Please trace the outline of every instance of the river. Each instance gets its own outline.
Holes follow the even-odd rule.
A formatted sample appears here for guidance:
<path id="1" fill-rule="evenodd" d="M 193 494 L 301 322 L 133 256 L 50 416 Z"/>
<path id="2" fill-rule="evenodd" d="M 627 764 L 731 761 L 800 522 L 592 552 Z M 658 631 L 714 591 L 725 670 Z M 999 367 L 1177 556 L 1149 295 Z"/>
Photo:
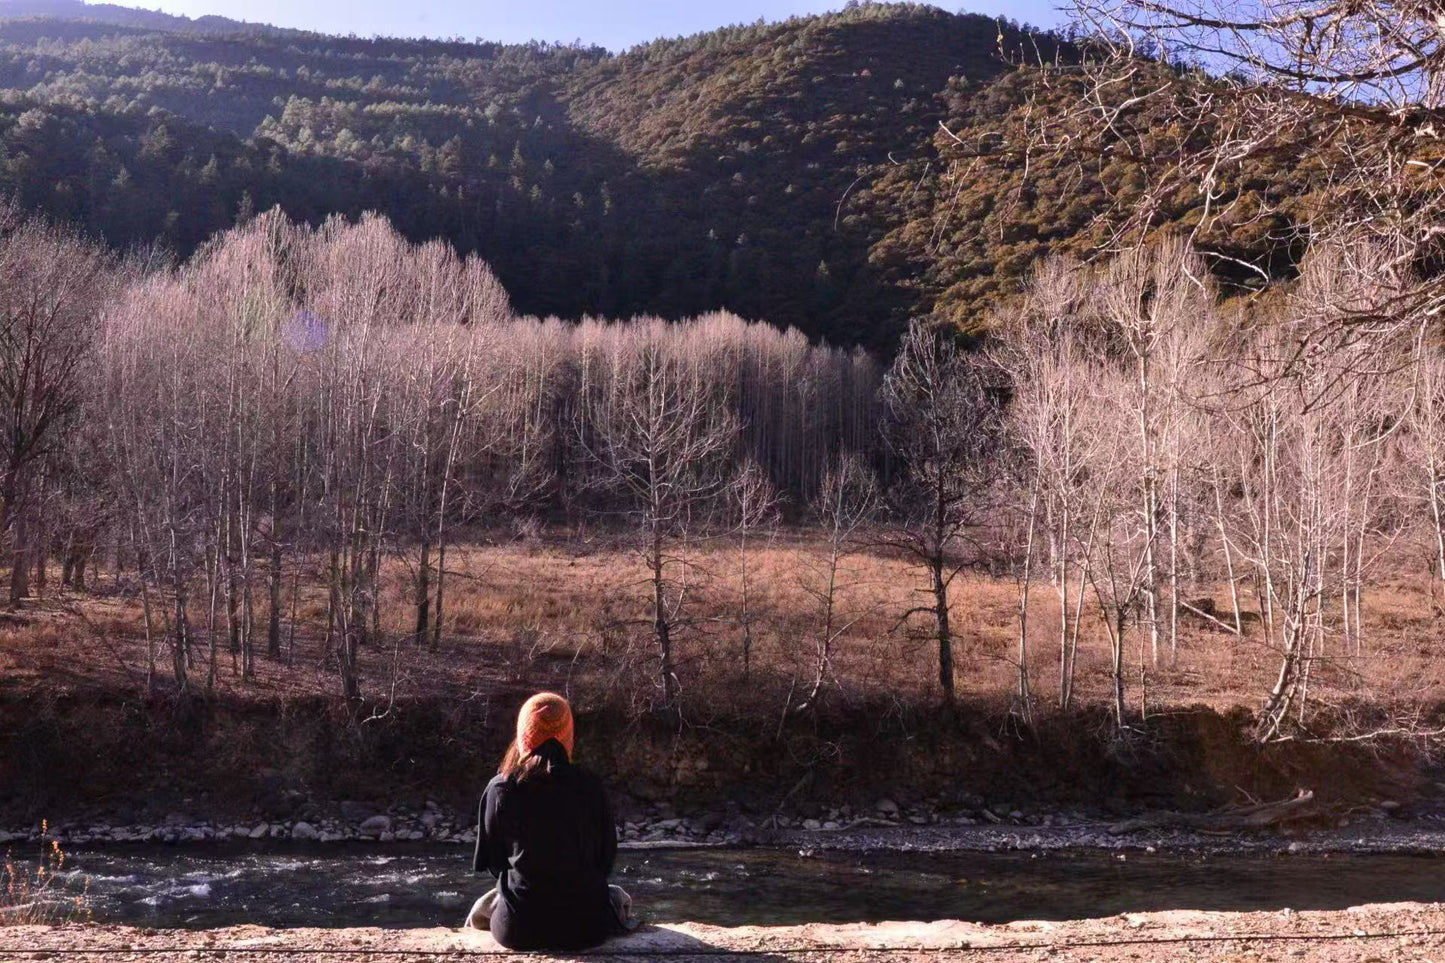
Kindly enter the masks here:
<path id="1" fill-rule="evenodd" d="M 1167 909 L 1231 910 L 1338 909 L 1364 903 L 1445 900 L 1445 860 L 1423 856 L 1379 855 L 1306 856 L 1122 854 L 1093 851 L 1038 853 L 804 853 L 763 849 L 677 849 L 623 852 L 614 879 L 631 891 L 644 917 L 653 922 L 691 921 L 724 925 L 943 919 L 996 923 L 1019 919 L 1079 919 Z M 373 925 L 403 927 L 458 924 L 484 882 L 469 871 L 469 850 L 435 845 L 317 846 L 261 846 L 114 847 L 71 853 L 51 895 L 87 889 L 94 920 L 160 927 L 209 928 L 253 921 L 276 927 Z"/>

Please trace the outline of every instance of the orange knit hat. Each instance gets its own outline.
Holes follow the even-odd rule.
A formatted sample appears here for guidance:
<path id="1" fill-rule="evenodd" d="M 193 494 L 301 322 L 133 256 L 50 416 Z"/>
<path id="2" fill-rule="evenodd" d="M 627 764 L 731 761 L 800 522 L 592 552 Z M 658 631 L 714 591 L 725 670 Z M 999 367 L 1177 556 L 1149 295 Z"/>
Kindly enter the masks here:
<path id="1" fill-rule="evenodd" d="M 518 716 L 516 742 L 519 754 L 524 758 L 550 739 L 556 739 L 565 749 L 570 760 L 574 743 L 574 727 L 571 707 L 565 698 L 554 693 L 542 692 L 533 696 L 522 706 Z"/>

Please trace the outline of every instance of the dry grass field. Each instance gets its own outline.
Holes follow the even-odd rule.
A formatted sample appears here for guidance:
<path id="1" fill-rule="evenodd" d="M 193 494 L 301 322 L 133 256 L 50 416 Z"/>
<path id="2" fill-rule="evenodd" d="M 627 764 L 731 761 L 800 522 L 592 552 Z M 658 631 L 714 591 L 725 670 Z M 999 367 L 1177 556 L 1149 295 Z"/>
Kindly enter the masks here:
<path id="1" fill-rule="evenodd" d="M 448 556 L 446 634 L 438 650 L 416 645 L 409 633 L 411 576 L 404 560 L 391 560 L 383 607 L 385 639 L 362 652 L 362 691 L 369 703 L 411 697 L 465 700 L 546 686 L 564 690 L 591 707 L 642 709 L 655 699 L 655 648 L 648 620 L 646 572 L 641 557 L 608 538 L 553 534 L 540 539 L 453 549 Z M 751 672 L 743 673 L 738 546 L 715 540 L 693 555 L 677 650 L 684 703 L 697 713 L 725 707 L 777 713 L 788 696 L 812 685 L 822 624 L 819 602 L 809 590 L 820 581 L 823 546 L 805 535 L 789 534 L 750 548 L 753 647 Z M 147 647 L 141 601 L 102 568 L 86 593 L 52 591 L 0 621 L 0 689 L 21 690 L 141 692 L 147 676 Z M 832 646 L 825 691 L 828 700 L 887 697 L 902 704 L 928 702 L 936 691 L 936 652 L 923 619 L 900 625 L 901 614 L 924 602 L 925 574 L 898 559 L 866 552 L 847 558 L 838 582 L 836 625 L 852 623 Z M 1364 638 L 1360 653 L 1326 650 L 1313 669 L 1310 695 L 1317 705 L 1439 703 L 1445 695 L 1445 643 L 1425 575 L 1400 572 L 1378 576 L 1364 594 Z M 1126 681 L 1131 709 L 1203 704 L 1218 709 L 1259 706 L 1278 670 L 1278 658 L 1248 625 L 1240 638 L 1184 612 L 1176 665 L 1151 666 L 1142 628 L 1132 628 Z M 1017 681 L 1017 586 L 1012 580 L 965 572 L 954 586 L 952 611 L 960 698 L 998 707 L 1009 705 Z M 213 685 L 219 695 L 266 698 L 338 694 L 335 670 L 324 659 L 326 596 L 319 563 L 283 601 L 288 618 L 283 659 L 259 658 L 254 679 L 241 680 L 222 631 Z M 1037 707 L 1057 701 L 1059 614 L 1052 584 L 1035 583 L 1030 607 L 1029 672 Z M 1076 690 L 1078 705 L 1109 700 L 1109 648 L 1102 621 L 1087 617 L 1080 638 Z M 190 675 L 193 687 L 208 685 L 209 654 L 202 625 Z M 1220 613 L 1229 611 L 1227 586 L 1191 586 L 1189 599 L 1213 598 Z M 158 642 L 156 679 L 162 692 L 168 686 L 166 651 Z M 266 594 L 258 589 L 256 622 L 264 635 Z M 1247 586 L 1241 589 L 1245 609 L 1258 606 Z"/>

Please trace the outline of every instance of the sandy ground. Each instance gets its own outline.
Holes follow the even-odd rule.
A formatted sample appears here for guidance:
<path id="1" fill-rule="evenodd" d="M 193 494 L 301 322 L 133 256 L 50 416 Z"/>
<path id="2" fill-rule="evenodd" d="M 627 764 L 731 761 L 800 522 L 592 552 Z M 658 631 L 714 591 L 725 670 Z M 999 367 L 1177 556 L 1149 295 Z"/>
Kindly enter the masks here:
<path id="1" fill-rule="evenodd" d="M 724 928 L 690 924 L 651 927 L 585 955 L 639 959 L 735 958 L 753 960 L 862 960 L 979 959 L 997 963 L 1028 961 L 1230 961 L 1256 963 L 1263 961 L 1445 961 L 1445 907 L 1439 904 L 1376 904 L 1331 912 L 1216 913 L 1176 911 L 1067 922 L 1018 922 L 995 927 L 956 921 Z M 55 927 L 0 927 L 0 961 L 43 959 L 125 961 L 235 960 L 250 963 L 292 963 L 299 960 L 446 961 L 486 956 L 511 956 L 486 935 L 446 929 L 271 929 L 247 926 L 205 931 L 150 930 L 107 926 L 70 925 Z"/>

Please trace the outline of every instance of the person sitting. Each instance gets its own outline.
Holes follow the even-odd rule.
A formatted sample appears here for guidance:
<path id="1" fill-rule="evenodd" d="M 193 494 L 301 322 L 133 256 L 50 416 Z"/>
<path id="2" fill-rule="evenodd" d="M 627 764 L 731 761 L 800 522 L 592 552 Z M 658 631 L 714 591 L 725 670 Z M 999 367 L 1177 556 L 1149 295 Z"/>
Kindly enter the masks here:
<path id="1" fill-rule="evenodd" d="M 630 897 L 619 887 L 608 885 L 617 849 L 616 825 L 603 784 L 596 775 L 572 762 L 574 723 L 570 704 L 560 695 L 544 692 L 529 698 L 519 712 L 515 738 L 480 800 L 473 870 L 494 876 L 497 885 L 474 904 L 465 926 L 489 931 L 501 946 L 516 950 L 577 951 L 590 948 L 635 926 Z"/>

